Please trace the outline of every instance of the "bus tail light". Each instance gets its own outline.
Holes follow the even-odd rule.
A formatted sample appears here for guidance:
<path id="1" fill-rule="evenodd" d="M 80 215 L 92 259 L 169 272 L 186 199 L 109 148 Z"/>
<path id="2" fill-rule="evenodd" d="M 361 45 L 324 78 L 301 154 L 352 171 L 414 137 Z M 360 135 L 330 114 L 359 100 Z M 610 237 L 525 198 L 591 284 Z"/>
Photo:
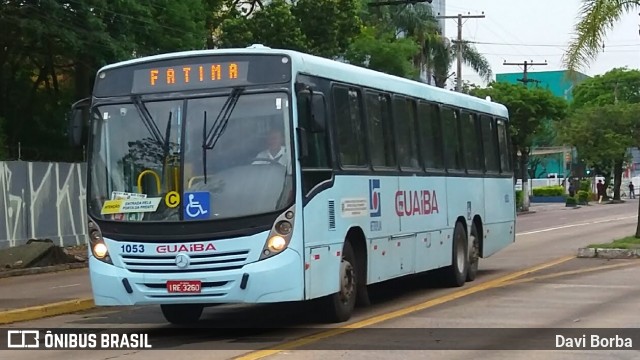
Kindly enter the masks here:
<path id="1" fill-rule="evenodd" d="M 95 258 L 108 264 L 112 264 L 108 249 L 105 243 L 100 230 L 96 224 L 92 221 L 89 221 L 89 225 L 88 230 L 91 253 Z"/>
<path id="2" fill-rule="evenodd" d="M 279 216 L 276 220 L 268 236 L 260 257 L 260 260 L 262 260 L 278 254 L 285 250 L 289 245 L 293 231 L 293 222 L 295 214 L 292 207 Z"/>

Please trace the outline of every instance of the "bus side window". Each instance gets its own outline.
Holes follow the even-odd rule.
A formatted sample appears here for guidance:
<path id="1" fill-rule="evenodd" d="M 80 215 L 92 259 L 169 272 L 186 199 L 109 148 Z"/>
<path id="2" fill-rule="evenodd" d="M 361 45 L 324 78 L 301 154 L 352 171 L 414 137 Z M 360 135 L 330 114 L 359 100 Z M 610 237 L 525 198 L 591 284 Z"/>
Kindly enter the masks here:
<path id="1" fill-rule="evenodd" d="M 497 119 L 498 140 L 499 144 L 500 152 L 500 158 L 501 172 L 507 174 L 512 172 L 511 164 L 511 160 L 509 145 L 509 137 L 507 131 L 507 125 L 504 119 Z"/>
<path id="2" fill-rule="evenodd" d="M 498 154 L 497 133 L 494 119 L 488 116 L 482 115 L 480 120 L 482 133 L 484 158 L 486 170 L 488 172 L 498 173 L 500 170 L 500 160 Z"/>
<path id="3" fill-rule="evenodd" d="M 369 136 L 369 145 L 371 156 L 371 161 L 374 168 L 384 167 L 389 168 L 396 168 L 396 163 L 393 133 L 393 126 L 390 111 L 390 99 L 389 95 L 375 92 L 368 92 L 366 95 L 366 105 Z"/>
<path id="4" fill-rule="evenodd" d="M 462 145 L 460 141 L 459 126 L 459 113 L 450 108 L 443 107 L 441 112 L 442 118 L 442 124 L 444 131 L 445 154 L 446 164 L 446 168 L 449 170 L 460 171 L 464 171 L 463 155 L 462 150 Z"/>
<path id="5" fill-rule="evenodd" d="M 418 108 L 419 128 L 420 133 L 422 158 L 426 169 L 440 170 L 444 170 L 443 142 L 442 135 L 442 129 L 437 105 L 421 101 Z"/>
<path id="6" fill-rule="evenodd" d="M 332 177 L 331 163 L 329 149 L 328 133 L 325 122 L 324 127 L 319 124 L 312 124 L 311 111 L 311 104 L 312 98 L 310 92 L 298 92 L 297 97 L 298 121 L 299 126 L 305 129 L 306 138 L 308 147 L 308 155 L 300 160 L 302 169 L 302 184 L 304 195 L 308 194 L 316 186 L 324 181 L 328 180 Z M 313 93 L 313 108 L 320 106 L 326 108 L 326 103 L 323 94 L 315 90 Z"/>
<path id="7" fill-rule="evenodd" d="M 461 127 L 463 139 L 462 143 L 464 148 L 466 165 L 467 170 L 478 171 L 483 171 L 483 166 L 481 156 L 481 138 L 478 132 L 477 121 L 477 115 L 464 111 L 461 114 Z"/>
<path id="8" fill-rule="evenodd" d="M 325 169 L 330 168 L 329 163 L 327 134 L 326 129 L 321 129 L 320 124 L 312 124 L 311 111 L 311 96 L 309 92 L 302 92 L 297 95 L 298 116 L 299 124 L 305 131 L 309 149 L 309 154 L 300 161 L 303 168 L 320 168 Z M 313 97 L 314 107 L 321 106 L 325 107 L 325 100 L 323 95 L 314 91 Z"/>
<path id="9" fill-rule="evenodd" d="M 358 90 L 345 88 L 340 86 L 333 87 L 333 95 L 335 116 L 334 116 L 337 132 L 338 148 L 340 163 L 343 166 L 359 167 L 367 165 L 364 137 L 363 133 L 364 129 L 362 115 L 361 95 Z"/>
<path id="10" fill-rule="evenodd" d="M 406 169 L 421 169 L 422 167 L 419 163 L 416 129 L 416 113 L 414 101 L 404 97 L 396 96 L 393 103 L 394 113 L 394 121 L 397 125 L 398 153 L 398 158 L 401 168 Z"/>

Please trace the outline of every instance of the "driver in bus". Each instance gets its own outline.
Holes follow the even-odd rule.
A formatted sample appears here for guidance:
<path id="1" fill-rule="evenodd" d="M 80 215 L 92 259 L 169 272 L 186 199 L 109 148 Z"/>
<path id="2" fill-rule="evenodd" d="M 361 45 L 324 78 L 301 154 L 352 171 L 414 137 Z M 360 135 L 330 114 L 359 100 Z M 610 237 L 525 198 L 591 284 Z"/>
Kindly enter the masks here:
<path id="1" fill-rule="evenodd" d="M 256 159 L 252 164 L 268 164 L 268 161 L 260 161 L 263 160 L 271 160 L 279 163 L 283 166 L 289 170 L 289 157 L 286 151 L 284 144 L 284 136 L 282 132 L 276 129 L 272 129 L 268 134 L 267 139 L 267 148 L 261 152 L 256 155 Z"/>

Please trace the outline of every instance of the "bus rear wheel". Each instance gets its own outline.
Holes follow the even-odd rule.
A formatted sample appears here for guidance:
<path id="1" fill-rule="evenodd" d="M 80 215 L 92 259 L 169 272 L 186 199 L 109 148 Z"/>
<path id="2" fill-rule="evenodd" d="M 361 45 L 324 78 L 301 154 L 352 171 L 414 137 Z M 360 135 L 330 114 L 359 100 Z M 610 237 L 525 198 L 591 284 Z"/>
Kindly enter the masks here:
<path id="1" fill-rule="evenodd" d="M 335 323 L 342 322 L 349 320 L 355 307 L 357 296 L 358 280 L 356 264 L 355 254 L 350 243 L 347 240 L 344 245 L 340 269 L 340 287 L 338 292 L 327 297 L 324 305 L 326 310 L 328 320 Z"/>
<path id="2" fill-rule="evenodd" d="M 444 280 L 446 284 L 452 287 L 461 287 L 466 283 L 469 265 L 468 250 L 468 242 L 464 226 L 461 222 L 457 222 L 454 228 L 452 254 L 452 265 L 444 269 Z"/>
<path id="3" fill-rule="evenodd" d="M 469 242 L 470 246 L 469 253 L 469 263 L 467 275 L 467 281 L 474 281 L 477 275 L 479 265 L 480 249 L 480 239 L 477 227 L 475 223 L 473 223 L 470 235 Z"/>
<path id="4" fill-rule="evenodd" d="M 196 323 L 200 318 L 204 308 L 205 307 L 201 305 L 185 304 L 163 304 L 161 308 L 163 315 L 167 321 L 173 324 L 178 324 L 183 325 Z"/>

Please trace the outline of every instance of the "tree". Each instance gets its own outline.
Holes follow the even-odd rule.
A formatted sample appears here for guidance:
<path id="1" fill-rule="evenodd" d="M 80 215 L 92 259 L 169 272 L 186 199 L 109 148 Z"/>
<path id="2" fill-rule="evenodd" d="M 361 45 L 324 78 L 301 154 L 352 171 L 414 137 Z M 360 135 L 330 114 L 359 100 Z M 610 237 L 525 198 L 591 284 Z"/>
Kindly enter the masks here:
<path id="1" fill-rule="evenodd" d="M 450 72 L 453 65 L 457 60 L 457 41 L 453 41 L 443 40 L 444 48 L 435 48 L 434 61 L 434 78 L 436 86 L 444 88 L 449 77 Z M 491 82 L 493 75 L 489 61 L 469 42 L 463 41 L 461 44 L 462 57 L 463 63 L 472 69 L 486 81 Z"/>
<path id="2" fill-rule="evenodd" d="M 578 152 L 588 165 L 597 167 L 602 166 L 613 170 L 614 178 L 614 200 L 620 200 L 620 190 L 624 163 L 627 159 L 628 149 L 636 144 L 640 122 L 637 115 L 640 111 L 640 104 L 617 103 L 619 104 L 591 105 L 582 107 L 575 111 L 559 126 L 561 138 L 576 147 Z"/>
<path id="3" fill-rule="evenodd" d="M 589 124 L 581 124 L 580 118 L 571 117 L 572 121 L 563 124 L 560 130 L 563 134 L 563 138 L 572 142 L 576 147 L 584 149 L 578 153 L 589 165 L 600 170 L 605 177 L 605 185 L 608 186 L 611 172 L 614 178 L 614 201 L 620 200 L 619 196 L 624 162 L 627 158 L 628 149 L 637 145 L 638 138 L 633 136 L 630 132 L 633 128 L 632 119 L 620 119 L 616 116 L 633 115 L 626 112 L 627 104 L 640 104 L 640 71 L 623 68 L 615 68 L 602 75 L 595 76 L 577 85 L 573 90 L 574 98 L 571 109 L 587 120 L 599 115 L 602 119 L 594 120 Z M 621 106 L 620 112 L 609 107 Z M 581 133 L 583 137 L 577 136 L 579 130 L 590 131 Z M 595 126 L 607 128 L 601 130 L 593 127 Z M 628 146 L 622 150 L 620 146 Z"/>
<path id="4" fill-rule="evenodd" d="M 498 82 L 492 82 L 487 88 L 475 89 L 471 91 L 472 95 L 482 98 L 491 97 L 492 101 L 505 105 L 509 112 L 509 125 L 513 155 L 518 165 L 519 176 L 515 176 L 522 179 L 523 193 L 528 194 L 528 176 L 527 172 L 529 157 L 535 136 L 542 128 L 545 120 L 559 121 L 566 116 L 567 104 L 564 98 L 557 97 L 547 89 L 539 88 L 530 88 L 517 84 Z M 523 210 L 528 210 L 529 205 L 528 196 L 524 196 Z"/>
<path id="5" fill-rule="evenodd" d="M 570 43 L 564 56 L 563 61 L 568 70 L 572 73 L 582 67 L 588 65 L 590 61 L 594 60 L 604 46 L 603 40 L 607 32 L 612 29 L 616 22 L 620 20 L 622 16 L 636 8 L 640 5 L 640 0 L 583 0 L 580 10 L 580 20 L 575 26 L 576 35 Z"/>
<path id="6" fill-rule="evenodd" d="M 278 48 L 282 48 L 300 51 L 308 51 L 308 45 L 307 40 L 299 26 L 299 19 L 294 16 L 291 11 L 291 6 L 283 0 L 275 0 L 262 8 L 261 10 L 255 11 L 251 17 L 246 17 L 237 12 L 235 16 L 223 21 L 221 29 L 222 35 L 220 39 L 220 45 L 223 47 L 245 47 L 254 43 L 260 43 L 266 46 Z"/>
<path id="7" fill-rule="evenodd" d="M 205 18 L 202 0 L 188 0 L 182 1 L 160 0 L 151 2 L 129 1 L 83 0 L 64 1 L 56 0 L 28 1 L 4 0 L 0 9 L 0 75 L 0 117 L 5 118 L 4 131 L 9 149 L 16 149 L 18 144 L 37 153 L 48 154 L 37 160 L 53 160 L 51 152 L 65 147 L 65 114 L 73 101 L 89 96 L 96 71 L 103 65 L 136 57 L 170 51 L 203 48 L 205 43 Z M 10 156 L 15 158 L 17 154 L 14 150 Z"/>
<path id="8" fill-rule="evenodd" d="M 412 59 L 416 51 L 417 47 L 413 41 L 409 39 L 397 39 L 393 33 L 372 27 L 365 27 L 360 35 L 355 38 L 344 58 L 352 64 L 363 67 L 397 76 L 414 79 L 419 76 L 418 70 L 412 65 Z"/>
<path id="9" fill-rule="evenodd" d="M 445 39 L 442 37 L 438 22 L 434 15 L 431 7 L 424 4 L 411 4 L 406 6 L 396 8 L 395 10 L 391 10 L 386 27 L 395 31 L 396 37 L 401 36 L 406 39 L 414 41 L 416 45 L 412 59 L 413 65 L 417 70 L 419 75 L 425 74 L 431 78 L 435 64 L 434 55 L 438 52 L 446 52 Z"/>
<path id="10" fill-rule="evenodd" d="M 291 3 L 284 0 L 274 0 L 266 4 L 257 1 L 253 10 L 247 13 L 243 13 L 234 8 L 229 14 L 228 18 L 222 22 L 218 44 L 222 47 L 245 47 L 254 43 L 260 43 L 267 46 L 301 51 L 329 58 L 334 58 L 343 56 L 352 41 L 361 32 L 360 5 L 360 0 L 301 0 Z"/>
<path id="11" fill-rule="evenodd" d="M 633 103 L 640 103 L 640 70 L 623 68 L 615 68 L 603 74 L 585 80 L 573 88 L 573 95 L 572 108 L 577 109 L 585 106 L 594 105 L 602 105 L 615 104 L 616 102 Z"/>

